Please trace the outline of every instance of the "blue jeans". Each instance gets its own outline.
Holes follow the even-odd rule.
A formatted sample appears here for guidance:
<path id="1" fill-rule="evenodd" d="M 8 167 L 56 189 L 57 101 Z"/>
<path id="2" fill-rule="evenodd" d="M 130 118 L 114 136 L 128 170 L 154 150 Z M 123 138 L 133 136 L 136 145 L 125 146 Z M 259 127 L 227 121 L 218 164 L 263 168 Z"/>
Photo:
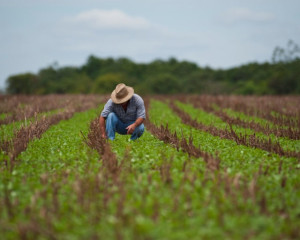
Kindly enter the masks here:
<path id="1" fill-rule="evenodd" d="M 115 132 L 119 133 L 120 134 L 125 135 L 127 134 L 127 130 L 126 128 L 130 125 L 134 123 L 134 120 L 133 122 L 125 123 L 122 122 L 115 113 L 111 112 L 107 117 L 106 122 L 106 133 L 108 137 L 108 139 L 113 140 L 115 139 Z M 135 128 L 135 129 L 131 136 L 131 140 L 135 140 L 141 136 L 143 134 L 144 130 L 144 124 L 142 124 Z"/>

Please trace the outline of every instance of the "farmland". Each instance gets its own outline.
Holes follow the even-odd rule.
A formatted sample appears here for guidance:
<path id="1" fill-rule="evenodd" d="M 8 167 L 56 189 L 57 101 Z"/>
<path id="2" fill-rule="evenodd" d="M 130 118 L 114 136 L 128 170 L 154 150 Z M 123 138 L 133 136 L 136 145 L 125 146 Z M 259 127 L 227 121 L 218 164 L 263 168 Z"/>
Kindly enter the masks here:
<path id="1" fill-rule="evenodd" d="M 129 136 L 117 135 L 113 142 L 101 138 L 98 117 L 108 97 L 97 95 L 49 95 L 45 96 L 0 96 L 0 230 L 2 239 L 300 239 L 300 211 L 300 96 L 264 96 L 260 97 L 240 96 L 183 95 L 171 96 L 153 96 L 144 98 L 147 111 L 146 130 L 143 136 L 135 141 L 129 141 Z"/>

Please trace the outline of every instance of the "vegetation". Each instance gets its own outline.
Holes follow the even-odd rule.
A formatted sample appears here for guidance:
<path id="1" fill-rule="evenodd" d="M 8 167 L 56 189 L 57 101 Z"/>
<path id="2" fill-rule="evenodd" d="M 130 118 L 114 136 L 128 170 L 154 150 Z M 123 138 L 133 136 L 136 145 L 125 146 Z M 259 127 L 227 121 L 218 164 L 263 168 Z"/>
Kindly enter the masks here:
<path id="1" fill-rule="evenodd" d="M 120 58 L 116 59 L 110 58 L 105 59 L 94 56 L 90 56 L 85 64 L 80 67 L 59 67 L 55 64 L 46 68 L 41 69 L 37 74 L 27 73 L 10 76 L 7 80 L 7 87 L 6 92 L 9 94 L 30 94 L 71 93 L 110 93 L 117 83 L 123 82 L 134 87 L 136 91 L 142 94 L 151 94 L 155 93 L 160 94 L 191 93 L 199 94 L 203 93 L 210 94 L 241 94 L 254 95 L 273 94 L 279 95 L 286 94 L 300 94 L 300 63 L 299 48 L 294 42 L 289 41 L 286 49 L 278 47 L 275 48 L 272 59 L 272 63 L 251 63 L 241 66 L 225 70 L 199 67 L 194 63 L 186 61 L 179 61 L 174 58 L 167 60 L 162 60 L 158 59 L 147 64 L 143 63 L 136 63 L 126 58 Z"/>
<path id="2" fill-rule="evenodd" d="M 51 103 L 59 102 L 57 96 L 5 96 L 0 103 L 0 113 L 4 126 L 13 124 L 11 119 L 18 119 L 13 135 L 10 130 L 3 131 L 0 141 L 0 230 L 2 239 L 196 239 L 299 239 L 300 209 L 300 177 L 299 138 L 295 138 L 294 132 L 299 130 L 299 97 L 270 97 L 214 96 L 176 96 L 144 98 L 147 111 L 146 130 L 143 136 L 135 141 L 129 141 L 129 136 L 118 135 L 113 142 L 101 138 L 98 118 L 106 98 L 98 96 L 61 96 L 57 111 Z M 34 121 L 25 122 L 26 116 L 31 116 L 32 109 L 41 110 Z M 23 119 L 7 106 L 18 106 L 24 110 Z M 37 103 L 44 105 L 36 109 Z M 260 139 L 259 145 L 252 144 Z M 268 135 L 267 129 L 274 131 Z M 273 141 L 265 141 L 269 136 Z M 39 117 L 44 111 L 45 117 Z M 230 113 L 229 119 L 224 114 Z M 253 133 L 259 133 L 253 138 Z"/>

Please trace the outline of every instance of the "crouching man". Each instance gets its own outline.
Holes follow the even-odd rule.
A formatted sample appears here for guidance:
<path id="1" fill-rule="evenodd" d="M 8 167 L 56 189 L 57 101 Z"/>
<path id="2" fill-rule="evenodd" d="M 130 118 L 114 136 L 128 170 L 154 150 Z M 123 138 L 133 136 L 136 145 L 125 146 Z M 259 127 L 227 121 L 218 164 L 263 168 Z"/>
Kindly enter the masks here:
<path id="1" fill-rule="evenodd" d="M 145 108 L 143 99 L 138 95 L 134 93 L 134 89 L 121 83 L 116 86 L 114 91 L 112 92 L 111 97 L 106 103 L 99 119 L 101 132 L 103 138 L 107 138 L 111 140 L 115 140 L 115 134 L 116 132 L 123 135 L 127 134 L 131 134 L 131 140 L 135 140 L 143 134 L 144 130 L 144 125 L 143 123 L 146 117 L 145 112 Z"/>

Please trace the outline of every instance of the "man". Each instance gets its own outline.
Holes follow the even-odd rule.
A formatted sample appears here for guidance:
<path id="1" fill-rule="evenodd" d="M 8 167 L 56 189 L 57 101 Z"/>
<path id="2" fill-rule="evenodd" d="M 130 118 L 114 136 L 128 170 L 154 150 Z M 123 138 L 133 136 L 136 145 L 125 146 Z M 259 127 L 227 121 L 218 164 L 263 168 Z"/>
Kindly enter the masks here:
<path id="1" fill-rule="evenodd" d="M 135 140 L 143 134 L 144 130 L 144 125 L 143 123 L 146 117 L 145 112 L 145 108 L 143 99 L 138 95 L 134 93 L 134 89 L 121 83 L 116 86 L 114 91 L 112 92 L 111 97 L 106 103 L 99 119 L 101 132 L 103 138 L 107 138 L 111 140 L 115 140 L 115 132 L 123 135 L 127 134 L 131 134 L 131 140 Z"/>

